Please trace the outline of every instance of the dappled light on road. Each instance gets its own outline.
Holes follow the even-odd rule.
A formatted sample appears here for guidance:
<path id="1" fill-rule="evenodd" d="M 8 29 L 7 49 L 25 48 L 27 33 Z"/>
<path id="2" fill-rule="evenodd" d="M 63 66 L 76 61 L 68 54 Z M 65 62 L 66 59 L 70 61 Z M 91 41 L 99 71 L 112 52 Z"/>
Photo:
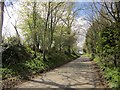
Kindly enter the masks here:
<path id="1" fill-rule="evenodd" d="M 97 79 L 95 71 L 93 68 L 93 65 L 91 61 L 90 62 L 89 58 L 85 57 L 81 57 L 67 64 L 53 70 L 43 74 L 40 76 L 39 76 L 36 78 L 29 80 L 29 81 L 15 87 L 18 88 L 88 88 L 103 87 L 101 84 L 100 86 L 101 82 Z M 99 83 L 99 87 L 98 85 Z"/>

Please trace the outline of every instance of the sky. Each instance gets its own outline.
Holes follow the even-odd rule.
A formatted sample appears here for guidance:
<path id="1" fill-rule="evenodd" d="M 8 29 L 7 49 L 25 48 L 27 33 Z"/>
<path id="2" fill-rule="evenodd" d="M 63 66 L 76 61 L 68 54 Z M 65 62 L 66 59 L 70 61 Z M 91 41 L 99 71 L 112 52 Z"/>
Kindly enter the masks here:
<path id="1" fill-rule="evenodd" d="M 16 32 L 13 26 L 14 24 L 15 26 L 15 21 L 19 20 L 18 19 L 18 14 L 16 13 L 18 9 L 19 11 L 19 6 L 16 2 L 13 6 L 14 7 L 9 6 L 8 2 L 6 5 L 7 5 L 5 9 L 4 7 L 4 16 L 3 29 L 2 35 L 5 36 L 10 37 L 8 36 L 12 36 L 16 34 Z M 19 33 L 21 33 L 20 29 L 19 31 L 18 29 Z M 13 24 L 13 25 L 12 26 L 12 24 Z"/>
<path id="2" fill-rule="evenodd" d="M 87 9 L 85 8 L 89 8 L 87 7 L 85 7 L 91 3 L 83 2 L 85 3 L 81 2 L 75 2 L 75 9 L 76 9 L 80 8 L 85 9 L 87 10 L 81 10 L 79 11 L 75 21 L 74 22 L 73 26 L 72 24 L 72 29 L 78 32 L 78 40 L 77 40 L 79 48 L 80 47 L 82 47 L 85 40 L 86 31 L 89 27 L 89 24 L 87 20 L 85 19 L 88 14 L 89 10 Z M 13 5 L 14 7 L 9 6 L 8 2 L 7 5 L 7 9 L 5 9 L 4 15 L 3 30 L 3 36 L 7 36 L 7 37 L 11 36 L 16 35 L 16 32 L 13 26 L 11 25 L 14 24 L 15 24 L 15 20 L 19 19 L 17 14 L 16 13 L 17 11 L 15 10 L 18 9 L 19 9 L 19 5 L 16 3 Z M 22 39 L 23 37 L 23 36 L 20 29 L 18 29 L 19 32 L 21 36 Z M 15 7 L 16 9 L 14 9 Z M 8 14 L 9 12 L 9 16 Z"/>

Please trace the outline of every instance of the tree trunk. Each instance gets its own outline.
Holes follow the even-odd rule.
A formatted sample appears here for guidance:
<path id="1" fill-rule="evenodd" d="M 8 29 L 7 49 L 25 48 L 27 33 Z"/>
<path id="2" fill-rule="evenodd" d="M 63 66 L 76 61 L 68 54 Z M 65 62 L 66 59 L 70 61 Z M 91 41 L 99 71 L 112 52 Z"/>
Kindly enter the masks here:
<path id="1" fill-rule="evenodd" d="M 50 43 L 50 48 L 51 48 L 53 40 L 53 19 L 52 12 L 52 8 L 50 14 L 51 12 L 51 21 L 50 25 L 51 23 L 50 27 L 51 31 L 50 29 L 51 32 Z"/>
<path id="2" fill-rule="evenodd" d="M 4 2 L 0 2 L 0 67 L 2 67 L 2 45 L 1 47 L 2 41 L 2 32 L 3 20 L 3 16 L 4 6 Z"/>
<path id="3" fill-rule="evenodd" d="M 114 59 L 114 66 L 117 67 L 117 58 L 115 54 Z"/>
<path id="4" fill-rule="evenodd" d="M 71 35 L 71 27 L 68 22 L 68 33 L 67 31 L 68 35 Z M 69 43 L 68 48 L 68 53 L 71 54 L 71 45 Z"/>
<path id="5" fill-rule="evenodd" d="M 48 22 L 50 14 L 50 3 L 52 2 L 49 2 L 48 5 L 48 9 L 47 16 L 45 24 L 45 28 L 43 38 L 43 61 L 46 61 L 46 32 L 48 29 Z"/>
<path id="6" fill-rule="evenodd" d="M 3 16 L 4 6 L 4 2 L 0 2 L 0 45 L 1 47 L 2 39 L 2 32 L 3 20 Z"/>
<path id="7" fill-rule="evenodd" d="M 34 23 L 33 29 L 35 30 L 34 33 L 34 43 L 35 49 L 34 58 L 38 57 L 37 56 L 36 54 L 37 50 L 36 52 L 37 45 L 35 44 L 37 44 L 37 40 L 36 27 L 36 19 L 37 21 L 36 16 L 36 2 L 33 2 L 33 6 L 34 4 L 33 9 L 33 25 Z"/>
<path id="8" fill-rule="evenodd" d="M 72 46 L 68 45 L 68 53 L 71 54 L 71 47 Z"/>
<path id="9" fill-rule="evenodd" d="M 18 45 L 21 45 L 20 35 L 17 29 L 16 25 L 14 25 L 12 24 L 16 32 L 17 37 L 18 39 L 18 43 L 17 41 Z"/>

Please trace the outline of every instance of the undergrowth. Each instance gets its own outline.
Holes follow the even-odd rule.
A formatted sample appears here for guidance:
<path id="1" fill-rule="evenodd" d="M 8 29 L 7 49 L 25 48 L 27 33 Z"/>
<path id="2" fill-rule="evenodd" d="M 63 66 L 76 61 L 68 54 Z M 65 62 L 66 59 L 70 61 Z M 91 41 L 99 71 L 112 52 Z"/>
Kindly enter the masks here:
<path id="1" fill-rule="evenodd" d="M 99 66 L 102 70 L 105 78 L 108 82 L 109 87 L 112 88 L 120 88 L 120 68 L 118 67 L 113 67 L 107 66 L 103 63 L 101 62 L 103 62 L 101 58 L 97 57 L 95 58 L 94 59 L 94 60 Z"/>
<path id="2" fill-rule="evenodd" d="M 17 50 L 17 48 L 13 50 L 12 49 L 8 50 L 10 49 L 7 50 L 11 52 L 16 51 L 17 53 L 15 54 L 21 54 L 23 56 L 24 54 L 25 60 L 17 61 L 18 57 L 15 57 L 13 54 L 12 58 L 14 58 L 15 61 L 16 59 L 16 63 L 12 63 L 9 65 L 8 63 L 5 65 L 3 65 L 4 67 L 0 69 L 1 72 L 2 70 L 2 78 L 3 80 L 6 79 L 13 77 L 17 77 L 16 76 L 20 78 L 21 79 L 29 79 L 29 77 L 35 74 L 37 74 L 42 73 L 42 72 L 56 67 L 61 65 L 74 59 L 78 57 L 79 56 L 77 56 L 74 54 L 68 55 L 62 52 L 61 54 L 60 52 L 48 54 L 46 57 L 47 61 L 45 61 L 47 62 L 43 61 L 42 53 L 37 52 L 37 57 L 35 58 L 27 58 L 27 61 L 25 56 L 26 54 L 22 53 L 22 51 L 28 53 L 27 54 L 27 56 L 30 55 L 28 56 L 33 56 L 34 52 L 35 51 L 33 51 L 29 48 L 25 48 L 24 46 L 24 51 L 22 50 L 21 49 L 20 46 L 19 47 L 17 46 L 19 48 L 20 48 L 19 50 L 18 48 Z M 9 55 L 8 54 L 10 53 L 4 52 L 5 53 L 4 58 L 7 54 L 7 57 L 9 58 Z M 6 62 L 11 62 L 12 60 L 13 59 L 8 59 L 9 61 Z M 23 47 L 21 48 L 23 49 Z M 20 52 L 17 52 L 18 51 Z"/>

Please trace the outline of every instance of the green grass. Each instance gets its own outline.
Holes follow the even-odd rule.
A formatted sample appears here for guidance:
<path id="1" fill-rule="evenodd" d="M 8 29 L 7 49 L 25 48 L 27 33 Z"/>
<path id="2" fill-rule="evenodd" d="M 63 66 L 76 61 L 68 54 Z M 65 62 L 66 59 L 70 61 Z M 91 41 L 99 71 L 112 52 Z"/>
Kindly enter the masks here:
<path id="1" fill-rule="evenodd" d="M 83 56 L 88 57 L 91 57 L 91 55 L 87 53 L 85 54 L 81 55 Z"/>
<path id="2" fill-rule="evenodd" d="M 105 72 L 105 77 L 107 81 L 108 79 L 109 85 L 112 89 L 114 86 L 114 88 L 118 87 L 116 88 L 120 87 L 120 80 L 119 82 L 120 77 L 120 73 L 118 68 L 106 68 L 104 72 Z"/>
<path id="3" fill-rule="evenodd" d="M 120 86 L 120 68 L 112 67 L 107 67 L 103 64 L 105 63 L 102 63 L 102 61 L 99 57 L 95 57 L 97 58 L 94 58 L 94 60 L 100 67 L 103 71 L 105 79 L 108 81 L 108 84 L 110 88 L 119 88 Z"/>

